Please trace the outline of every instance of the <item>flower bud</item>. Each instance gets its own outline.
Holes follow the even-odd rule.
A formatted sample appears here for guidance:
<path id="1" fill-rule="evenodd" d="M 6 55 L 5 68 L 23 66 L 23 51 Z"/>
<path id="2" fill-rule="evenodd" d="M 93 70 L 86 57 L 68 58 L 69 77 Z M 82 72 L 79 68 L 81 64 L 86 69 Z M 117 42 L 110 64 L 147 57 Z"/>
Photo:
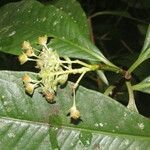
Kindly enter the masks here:
<path id="1" fill-rule="evenodd" d="M 23 82 L 26 84 L 32 81 L 32 80 L 29 75 L 25 74 L 22 78 Z"/>
<path id="2" fill-rule="evenodd" d="M 46 36 L 42 36 L 38 38 L 38 43 L 41 45 L 45 46 L 47 42 L 47 36 L 45 35 Z"/>
<path id="3" fill-rule="evenodd" d="M 43 92 L 44 97 L 45 97 L 48 102 L 53 102 L 55 95 L 54 93 L 47 90 L 48 91 Z"/>
<path id="4" fill-rule="evenodd" d="M 31 49 L 32 49 L 31 44 L 30 46 L 30 42 L 26 41 L 24 41 L 22 45 L 22 49 L 26 50 Z"/>
<path id="5" fill-rule="evenodd" d="M 44 64 L 42 60 L 38 59 L 37 58 L 36 64 L 38 64 L 34 67 L 39 68 L 41 69 L 42 68 Z"/>
<path id="6" fill-rule="evenodd" d="M 28 84 L 25 84 L 25 90 L 28 94 L 32 95 L 35 87 L 35 84 L 30 83 L 26 83 Z"/>
<path id="7" fill-rule="evenodd" d="M 59 83 L 59 84 L 63 85 L 67 80 L 68 78 L 68 74 L 62 74 L 64 75 L 60 75 L 57 79 Z"/>
<path id="8" fill-rule="evenodd" d="M 26 54 L 25 53 L 21 53 L 23 54 L 19 55 L 18 59 L 19 59 L 21 65 L 28 61 L 28 58 Z"/>
<path id="9" fill-rule="evenodd" d="M 31 49 L 27 49 L 25 52 L 25 54 L 29 57 L 35 56 L 35 54 L 32 48 Z"/>
<path id="10" fill-rule="evenodd" d="M 74 105 L 72 108 L 71 106 L 70 112 L 70 116 L 71 118 L 76 120 L 80 118 L 80 114 L 79 109 L 78 111 Z"/>

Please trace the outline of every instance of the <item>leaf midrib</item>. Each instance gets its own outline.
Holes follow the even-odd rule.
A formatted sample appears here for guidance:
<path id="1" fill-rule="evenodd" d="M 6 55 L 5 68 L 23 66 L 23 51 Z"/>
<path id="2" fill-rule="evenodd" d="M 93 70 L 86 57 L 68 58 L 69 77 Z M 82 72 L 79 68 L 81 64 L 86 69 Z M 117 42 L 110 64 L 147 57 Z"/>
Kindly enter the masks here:
<path id="1" fill-rule="evenodd" d="M 5 120 L 9 121 L 7 122 L 11 121 L 15 123 L 15 121 L 22 123 L 26 123 L 31 124 L 41 125 L 47 127 L 47 128 L 52 127 L 56 127 L 61 129 L 62 128 L 73 130 L 77 130 L 86 132 L 90 132 L 98 134 L 106 135 L 114 137 L 118 136 L 122 138 L 135 139 L 149 140 L 150 142 L 150 138 L 149 136 L 145 136 L 141 135 L 142 136 L 130 134 L 119 133 L 117 134 L 118 133 L 108 132 L 102 131 L 98 131 L 91 129 L 85 129 L 80 127 L 76 127 L 76 128 L 69 126 L 64 125 L 66 124 L 58 125 L 54 125 L 42 122 L 35 122 L 30 120 L 26 120 L 22 119 L 22 120 L 14 118 L 8 117 L 1 117 L 0 119 L 3 120 L 7 121 Z"/>

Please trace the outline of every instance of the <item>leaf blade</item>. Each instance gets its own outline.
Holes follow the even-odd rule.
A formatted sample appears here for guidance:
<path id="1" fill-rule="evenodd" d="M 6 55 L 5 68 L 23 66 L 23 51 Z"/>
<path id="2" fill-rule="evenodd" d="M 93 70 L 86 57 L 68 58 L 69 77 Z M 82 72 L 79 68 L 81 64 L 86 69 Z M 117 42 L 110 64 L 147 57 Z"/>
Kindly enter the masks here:
<path id="1" fill-rule="evenodd" d="M 149 24 L 146 36 L 142 50 L 138 58 L 128 70 L 129 72 L 130 73 L 136 69 L 142 62 L 150 58 L 150 24 Z"/>
<path id="2" fill-rule="evenodd" d="M 46 102 L 39 93 L 37 89 L 32 98 L 26 95 L 24 91 L 23 86 L 21 79 L 25 72 L 20 73 L 18 72 L 0 71 L 0 109 L 1 107 L 0 116 L 5 123 L 3 131 L 0 125 L 0 135 L 3 135 L 4 131 L 8 131 L 10 137 L 11 136 L 16 142 L 20 135 L 23 131 L 22 126 L 17 126 L 14 130 L 10 130 L 10 133 L 8 130 L 9 123 L 13 121 L 14 124 L 22 122 L 27 125 L 32 126 L 31 131 L 33 130 L 34 124 L 38 124 L 39 129 L 43 126 L 44 133 L 42 132 L 36 139 L 43 139 L 43 144 L 48 141 L 48 145 L 51 146 L 51 137 L 49 134 L 49 141 L 47 135 L 45 140 L 41 137 L 48 133 L 49 129 L 56 131 L 56 139 L 60 148 L 77 148 L 81 149 L 86 147 L 90 148 L 94 148 L 96 144 L 99 148 L 103 146 L 106 148 L 113 149 L 118 146 L 122 149 L 126 149 L 130 144 L 132 148 L 138 147 L 141 149 L 145 149 L 150 147 L 149 140 L 150 142 L 150 136 L 149 129 L 150 125 L 149 120 L 135 113 L 128 110 L 117 102 L 95 91 L 89 90 L 80 86 L 77 92 L 77 108 L 81 111 L 82 117 L 82 122 L 76 126 L 70 123 L 70 119 L 66 115 L 68 112 L 68 110 L 71 106 L 71 90 L 72 84 L 70 83 L 63 89 L 58 89 L 56 100 L 56 104 L 51 105 Z M 86 132 L 92 135 L 92 138 L 88 140 L 89 136 L 88 134 L 84 141 L 80 137 L 86 135 L 82 132 Z M 0 138 L 1 143 L 5 146 L 6 142 L 9 138 L 7 135 L 4 141 Z M 32 142 L 26 149 L 30 148 L 34 149 L 34 145 Z M 25 143 L 21 144 L 19 139 L 17 145 L 23 146 Z M 14 131 L 18 130 L 18 132 L 15 132 L 15 137 L 12 137 L 14 132 Z M 41 147 L 35 145 L 35 149 Z M 10 141 L 10 148 L 13 142 Z M 35 74 L 29 74 L 35 77 Z M 36 137 L 38 133 L 35 132 Z M 27 135 L 31 138 L 33 136 Z M 106 142 L 104 146 L 104 141 Z"/>
<path id="3" fill-rule="evenodd" d="M 41 148 L 47 149 L 51 147 L 51 142 L 50 144 L 48 132 L 49 128 L 48 125 L 44 124 L 37 124 L 32 122 L 28 122 L 12 119 L 14 118 L 9 118 L 1 117 L 0 120 L 1 128 L 0 126 L 1 140 L 0 138 L 1 144 L 1 148 L 4 149 L 8 149 L 12 148 L 17 149 L 34 149 L 39 148 L 39 144 Z M 33 143 L 34 141 L 34 145 Z M 36 142 L 37 141 L 39 142 Z"/>
<path id="4" fill-rule="evenodd" d="M 87 55 L 90 60 L 101 61 L 109 64 L 112 65 L 103 55 L 91 42 L 88 38 L 85 38 L 85 34 L 81 32 L 79 26 L 78 28 L 78 23 L 74 22 L 74 21 L 71 17 L 61 10 L 56 7 L 51 5 L 45 6 L 38 2 L 33 0 L 32 0 L 27 3 L 26 1 L 16 2 L 18 3 L 9 4 L 1 8 L 1 20 L 0 29 L 1 27 L 0 34 L 0 43 L 1 47 L 0 50 L 5 52 L 7 53 L 16 54 L 20 54 L 20 47 L 21 43 L 25 40 L 29 40 L 32 44 L 36 44 L 37 38 L 38 37 L 42 35 L 47 34 L 48 36 L 56 38 L 62 41 L 67 43 L 69 46 L 69 43 L 73 43 L 75 46 L 71 45 L 73 50 L 74 56 L 75 56 L 80 49 L 81 55 L 78 55 L 79 58 L 83 58 Z M 66 52 L 67 55 L 70 52 Z M 61 49 L 58 50 L 61 51 Z"/>
<path id="5" fill-rule="evenodd" d="M 132 86 L 133 90 L 138 91 L 139 91 L 150 94 L 150 76 L 148 76 L 148 77 L 144 79 L 144 80 L 137 84 Z"/>

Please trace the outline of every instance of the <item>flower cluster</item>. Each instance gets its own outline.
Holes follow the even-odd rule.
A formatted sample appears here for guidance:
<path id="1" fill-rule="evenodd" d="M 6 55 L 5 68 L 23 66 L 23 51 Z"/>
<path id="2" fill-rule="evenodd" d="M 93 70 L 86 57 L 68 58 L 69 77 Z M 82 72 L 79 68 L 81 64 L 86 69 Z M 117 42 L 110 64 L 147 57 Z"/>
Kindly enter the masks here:
<path id="1" fill-rule="evenodd" d="M 36 49 L 31 46 L 30 42 L 26 41 L 23 42 L 22 47 L 23 51 L 22 53 L 18 58 L 20 62 L 20 64 L 23 64 L 28 61 L 35 61 L 36 63 L 36 67 L 40 70 L 38 74 L 39 78 L 39 80 L 33 80 L 29 75 L 25 74 L 23 77 L 23 82 L 25 87 L 25 91 L 30 95 L 32 95 L 34 91 L 34 89 L 38 87 L 39 85 L 42 89 L 42 92 L 45 97 L 49 102 L 53 102 L 53 101 L 55 94 L 58 85 L 62 85 L 67 81 L 68 77 L 68 75 L 72 73 L 73 74 L 79 73 L 81 75 L 75 85 L 73 89 L 73 105 L 69 111 L 70 113 L 70 117 L 74 119 L 79 119 L 80 117 L 80 112 L 77 110 L 75 102 L 75 90 L 78 85 L 79 82 L 85 73 L 94 69 L 89 65 L 85 63 L 78 60 L 72 61 L 67 57 L 66 56 L 61 59 L 56 51 L 51 48 L 48 48 L 47 43 L 47 36 L 43 36 L 38 38 L 38 43 L 41 47 L 40 48 L 41 50 Z M 73 69 L 72 66 L 73 63 L 76 63 L 82 65 L 82 67 L 77 69 Z"/>

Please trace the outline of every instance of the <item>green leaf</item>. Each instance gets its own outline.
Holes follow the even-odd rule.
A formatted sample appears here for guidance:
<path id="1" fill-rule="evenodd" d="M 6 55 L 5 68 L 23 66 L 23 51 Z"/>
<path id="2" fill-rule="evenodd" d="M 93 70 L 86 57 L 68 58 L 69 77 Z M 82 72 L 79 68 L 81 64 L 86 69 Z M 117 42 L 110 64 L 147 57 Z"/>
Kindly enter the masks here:
<path id="1" fill-rule="evenodd" d="M 97 52 L 95 51 L 94 50 L 94 45 L 91 43 L 90 43 L 87 45 L 91 47 L 91 49 L 86 49 L 86 48 L 79 45 L 77 45 L 74 43 L 72 43 L 68 41 L 62 40 L 64 39 L 60 39 L 54 38 L 56 39 L 52 39 L 50 43 L 50 46 L 57 50 L 57 51 L 60 55 L 61 56 L 65 56 L 65 55 L 73 58 L 77 58 L 93 61 L 100 61 L 100 60 L 105 63 L 114 66 L 107 60 L 106 59 L 102 54 L 95 53 Z M 88 41 L 88 39 L 84 39 L 83 37 L 80 37 L 80 41 L 81 40 L 83 45 L 85 45 Z"/>
<path id="2" fill-rule="evenodd" d="M 107 85 L 109 85 L 109 83 L 103 71 L 99 70 L 97 72 L 98 77 Z"/>
<path id="3" fill-rule="evenodd" d="M 56 7 L 60 9 L 68 15 L 72 17 L 78 25 L 80 28 L 80 29 L 85 36 L 85 37 L 90 38 L 90 36 L 88 24 L 87 18 L 85 13 L 81 7 L 78 1 L 72 0 L 58 0 L 51 3 L 52 4 Z"/>
<path id="4" fill-rule="evenodd" d="M 79 26 L 79 25 L 75 19 L 64 11 L 52 5 L 45 6 L 38 2 L 34 0 L 26 1 L 25 0 L 20 2 L 8 4 L 1 8 L 1 12 L 0 16 L 1 20 L 0 27 L 0 46 L 1 44 L 0 50 L 7 53 L 16 54 L 21 54 L 21 43 L 25 40 L 29 40 L 33 44 L 37 44 L 37 37 L 45 34 L 49 36 L 54 38 L 52 41 L 54 47 L 58 52 L 58 53 L 72 57 L 91 60 L 96 61 L 101 61 L 110 65 L 113 66 L 103 55 L 91 42 L 89 38 L 85 37 L 85 30 L 82 34 L 81 28 L 87 28 L 87 24 L 84 24 L 84 27 Z"/>
<path id="5" fill-rule="evenodd" d="M 133 86 L 132 85 L 133 90 L 139 91 L 150 94 L 150 76 L 149 76 L 141 82 Z"/>
<path id="6" fill-rule="evenodd" d="M 69 150 L 70 149 L 102 149 L 100 148 L 113 150 L 116 149 L 120 150 L 135 149 L 141 150 L 150 148 L 150 134 L 149 130 L 150 126 L 150 120 L 130 111 L 120 104 L 119 103 L 104 95 L 95 91 L 89 90 L 81 86 L 77 91 L 77 107 L 80 111 L 82 121 L 78 125 L 70 124 L 70 118 L 66 116 L 67 113 L 72 104 L 72 96 L 71 91 L 72 83 L 69 82 L 64 88 L 59 88 L 58 90 L 55 104 L 48 104 L 39 92 L 40 90 L 36 89 L 34 95 L 31 97 L 25 94 L 21 78 L 25 72 L 20 73 L 18 72 L 1 71 L 0 74 L 0 135 L 1 149 L 19 149 L 17 150 L 26 149 L 53 149 L 57 148 Z M 36 75 L 29 73 L 34 77 Z"/>
<path id="7" fill-rule="evenodd" d="M 22 149 L 26 150 L 28 149 L 32 149 L 34 150 L 38 148 L 41 149 L 47 149 L 51 148 L 51 144 L 49 138 L 49 128 L 48 124 L 44 123 L 20 120 L 6 117 L 1 117 L 0 120 L 0 135 L 1 149 L 7 149 L 5 150 L 14 149 L 20 150 Z"/>
<path id="8" fill-rule="evenodd" d="M 146 37 L 144 43 L 141 53 L 138 58 L 129 69 L 128 71 L 130 72 L 130 73 L 144 61 L 150 58 L 150 23 L 147 30 L 147 32 Z"/>
<path id="9" fill-rule="evenodd" d="M 64 1 L 57 0 L 59 1 L 54 1 L 53 5 L 64 11 L 76 20 L 76 23 L 78 23 L 78 25 L 80 28 L 83 34 L 85 31 L 85 37 L 89 38 L 90 32 L 89 34 L 89 30 L 88 23 L 87 18 L 83 10 L 81 9 L 80 4 L 75 1 L 69 0 L 62 0 Z M 99 78 L 106 84 L 108 85 L 108 81 L 106 77 L 103 72 L 99 70 L 97 74 L 98 74 Z M 66 45 L 66 48 L 62 47 L 64 48 L 59 48 L 62 49 L 66 49 L 67 47 Z M 71 56 L 75 57 L 74 54 Z M 73 48 L 71 46 L 71 48 L 69 50 Z M 63 51 L 62 56 L 64 53 Z M 87 23 L 87 26 L 84 25 L 86 25 Z M 52 42 L 51 45 L 52 47 Z M 80 56 L 80 51 L 79 54 Z M 84 57 L 83 58 L 84 60 Z"/>

